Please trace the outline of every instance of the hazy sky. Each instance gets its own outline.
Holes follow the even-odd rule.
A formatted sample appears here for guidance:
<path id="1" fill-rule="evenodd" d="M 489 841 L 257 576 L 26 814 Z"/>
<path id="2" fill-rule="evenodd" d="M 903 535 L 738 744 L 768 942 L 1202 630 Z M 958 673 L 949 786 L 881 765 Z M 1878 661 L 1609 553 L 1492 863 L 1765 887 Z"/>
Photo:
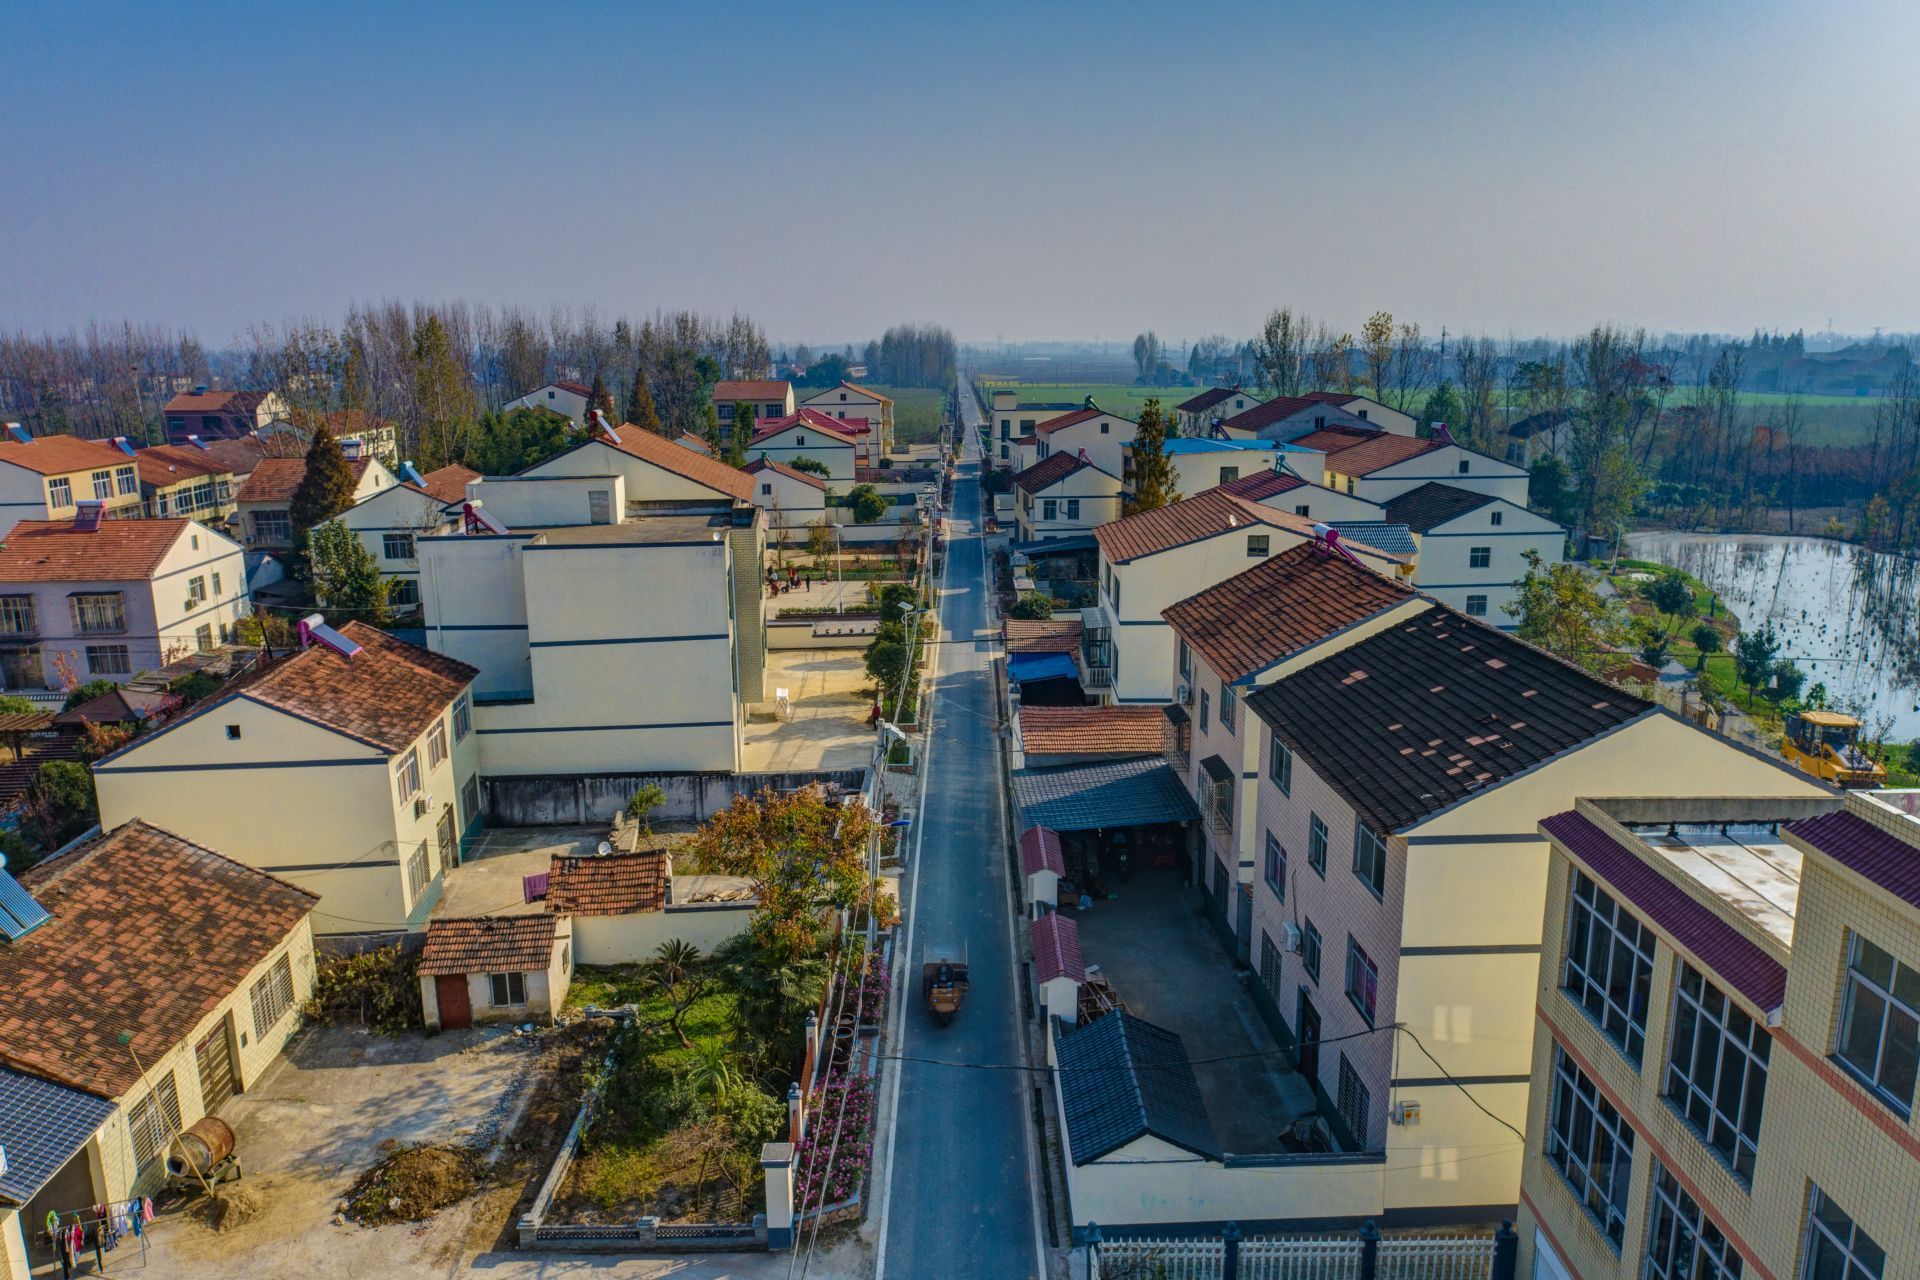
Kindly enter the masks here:
<path id="1" fill-rule="evenodd" d="M 254 319 L 335 318 L 349 301 L 390 297 L 750 312 L 777 341 L 860 339 L 898 320 L 942 321 L 964 340 L 1246 334 L 1281 301 L 1353 328 L 1372 310 L 1497 334 L 1571 331 L 1601 318 L 1688 330 L 1920 328 L 1920 4 L 1880 3 L 1092 4 L 594 4 L 25 5 L 3 0 L 7 69 L 0 76 L 0 326 L 61 326 L 123 316 L 188 325 L 217 345 Z"/>

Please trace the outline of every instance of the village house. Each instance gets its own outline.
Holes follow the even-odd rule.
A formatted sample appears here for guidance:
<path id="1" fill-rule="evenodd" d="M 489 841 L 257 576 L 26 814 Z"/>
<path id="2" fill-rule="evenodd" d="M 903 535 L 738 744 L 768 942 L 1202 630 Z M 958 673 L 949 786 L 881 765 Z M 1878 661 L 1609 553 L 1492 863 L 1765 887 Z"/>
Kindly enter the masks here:
<path id="1" fill-rule="evenodd" d="M 232 485 L 235 495 L 260 462 L 273 455 L 256 436 L 201 441 L 195 438 L 189 440 L 188 445 L 206 453 L 232 476 Z"/>
<path id="2" fill-rule="evenodd" d="M 110 827 L 138 819 L 215 848 L 250 866 L 291 877 L 319 897 L 313 929 L 323 940 L 384 940 L 422 928 L 442 888 L 443 873 L 459 863 L 461 834 L 479 822 L 481 801 L 473 701 L 474 669 L 449 657 L 410 645 L 370 626 L 352 621 L 335 634 L 323 629 L 291 657 L 263 665 L 183 715 L 94 764 L 102 823 Z"/>
<path id="3" fill-rule="evenodd" d="M 782 542 L 805 541 L 809 526 L 828 518 L 827 481 L 816 475 L 797 470 L 785 463 L 762 457 L 746 465 L 742 470 L 754 480 L 753 503 L 767 513 L 766 528 Z"/>
<path id="4" fill-rule="evenodd" d="M 1439 482 L 1428 482 L 1384 502 L 1385 520 L 1409 527 L 1418 547 L 1414 585 L 1467 615 L 1512 630 L 1519 620 L 1505 610 L 1518 599 L 1514 585 L 1528 572 L 1526 553 L 1535 552 L 1545 566 L 1563 562 L 1566 532 L 1562 526 L 1508 499 Z"/>
<path id="5" fill-rule="evenodd" d="M 20 520 L 55 520 L 74 517 L 81 502 L 99 502 L 111 519 L 140 515 L 141 493 L 133 450 L 123 442 L 84 440 L 64 435 L 33 437 L 17 424 L 8 424 L 0 440 L 0 537 Z"/>
<path id="6" fill-rule="evenodd" d="M 288 413 L 288 406 L 278 392 L 214 391 L 200 385 L 191 392 L 174 395 L 164 406 L 165 442 L 172 445 L 187 445 L 193 436 L 205 441 L 244 437 Z"/>
<path id="7" fill-rule="evenodd" d="M 206 653 L 231 639 L 234 626 L 248 611 L 243 551 L 231 538 L 184 518 L 104 521 L 94 507 L 69 521 L 19 521 L 0 545 L 0 673 L 9 692 L 58 690 L 99 678 L 120 682 L 190 653 Z"/>
<path id="8" fill-rule="evenodd" d="M 809 408 L 839 420 L 864 419 L 872 425 L 877 437 L 874 447 L 875 458 L 884 457 L 891 451 L 894 425 L 894 402 L 880 392 L 843 380 L 836 385 L 814 393 L 800 402 L 800 408 Z"/>
<path id="9" fill-rule="evenodd" d="M 481 479 L 480 473 L 455 463 L 422 476 L 408 463 L 401 463 L 398 482 L 355 504 L 335 518 L 355 534 L 389 582 L 388 604 L 401 613 L 420 607 L 419 562 L 415 539 L 422 534 L 443 533 L 457 525 L 469 483 Z"/>
<path id="10" fill-rule="evenodd" d="M 463 1029 L 478 1024 L 505 1022 L 550 1024 L 564 1003 L 574 970 L 571 917 L 542 912 L 491 917 L 435 919 L 428 924 L 419 963 L 418 978 L 426 1025 L 430 1031 Z"/>
<path id="11" fill-rule="evenodd" d="M 173 1136 L 256 1085 L 300 1024 L 299 1006 L 313 991 L 314 960 L 309 918 L 315 900 L 309 891 L 144 823 L 132 822 L 89 837 L 28 869 L 0 895 L 0 984 L 7 1002 L 0 1014 L 0 1127 L 7 1159 L 0 1167 L 0 1274 L 25 1278 L 30 1267 L 54 1269 L 55 1255 L 44 1234 L 50 1213 L 67 1223 L 161 1190 Z"/>
<path id="12" fill-rule="evenodd" d="M 1080 684 L 1080 659 L 1084 628 L 1080 611 L 1046 619 L 1005 618 L 1002 623 L 1003 646 L 1007 655 L 1007 674 L 1011 692 L 1017 695 L 1022 709 L 1037 706 L 1082 707 L 1087 698 Z"/>
<path id="13" fill-rule="evenodd" d="M 1345 426 L 1360 430 L 1376 430 L 1359 413 L 1315 397 L 1302 395 L 1277 397 L 1256 404 L 1240 413 L 1227 417 L 1212 425 L 1209 434 L 1225 439 L 1246 439 L 1261 438 L 1289 442 L 1309 432 L 1334 427 Z"/>
<path id="14" fill-rule="evenodd" d="M 546 384 L 504 404 L 502 408 L 503 415 L 520 409 L 543 408 L 567 417 L 578 427 L 586 424 L 591 388 L 578 382 L 562 380 Z"/>
<path id="15" fill-rule="evenodd" d="M 186 517 L 210 525 L 223 525 L 234 515 L 236 486 L 231 468 L 204 448 L 191 444 L 154 446 L 137 451 L 135 465 L 143 503 L 143 513 L 150 518 Z"/>
<path id="16" fill-rule="evenodd" d="M 1418 433 L 1418 421 L 1413 415 L 1386 405 L 1376 399 L 1348 392 L 1307 392 L 1302 398 L 1334 406 L 1387 433 L 1411 437 Z"/>
<path id="17" fill-rule="evenodd" d="M 349 460 L 372 456 L 392 468 L 398 459 L 398 433 L 395 423 L 356 409 L 319 412 L 296 410 L 288 417 L 278 418 L 259 429 L 256 435 L 278 456 L 304 455 L 318 426 L 325 426 Z"/>
<path id="18" fill-rule="evenodd" d="M 743 705 L 763 700 L 766 643 L 760 602 L 766 527 L 753 502 L 756 478 L 627 423 L 513 477 L 483 479 L 469 486 L 469 512 L 455 531 L 417 537 L 428 644 L 477 668 L 476 725 L 488 777 L 661 771 L 730 772 L 739 767 Z"/>
<path id="19" fill-rule="evenodd" d="M 235 495 L 238 529 L 246 549 L 257 552 L 286 551 L 291 547 L 293 537 L 291 503 L 307 473 L 305 455 L 294 457 L 269 457 L 259 462 Z M 399 483 L 398 478 L 383 463 L 368 456 L 347 462 L 355 478 L 353 502 L 357 504 Z"/>
<path id="20" fill-rule="evenodd" d="M 1164 756 L 1171 750 L 1175 730 L 1163 706 L 1035 706 L 1021 705 L 1014 720 L 1013 769 L 1089 763 L 1120 758 Z"/>
<path id="21" fill-rule="evenodd" d="M 1019 542 L 1026 543 L 1085 535 L 1099 525 L 1115 520 L 1121 515 L 1122 496 L 1119 476 L 1101 469 L 1082 453 L 1057 452 L 1014 476 L 1013 484 L 1018 496 L 1016 515 Z"/>
<path id="22" fill-rule="evenodd" d="M 1017 390 L 997 390 L 992 393 L 992 410 L 990 420 L 993 427 L 993 438 L 998 450 L 996 461 L 1002 465 L 1012 465 L 1016 471 L 1025 466 L 1015 462 L 1012 453 L 1013 442 L 1033 436 L 1039 424 L 1082 409 L 1086 406 L 1080 401 L 1057 403 L 1021 401 Z"/>
<path id="23" fill-rule="evenodd" d="M 749 418 L 764 421 L 793 415 L 796 407 L 795 394 L 791 383 L 785 380 L 722 380 L 715 384 L 712 396 L 723 435 L 729 431 L 737 416 L 743 413 Z"/>
<path id="24" fill-rule="evenodd" d="M 1277 472 L 1284 462 L 1298 461 L 1308 475 L 1317 475 L 1323 457 L 1316 453 L 1259 439 L 1238 441 L 1183 436 L 1166 440 L 1162 448 L 1172 467 L 1177 495 L 1191 497 L 1210 488 L 1231 483 L 1244 476 Z M 1122 478 L 1130 492 L 1134 486 L 1134 449 L 1132 443 L 1123 448 L 1124 466 Z"/>
<path id="25" fill-rule="evenodd" d="M 1920 1050 L 1920 792 L 1898 791 L 1805 799 L 1724 790 L 1687 799 L 1588 798 L 1538 824 L 1548 843 L 1543 943 L 1534 985 L 1531 1072 L 1521 1179 L 1519 1273 L 1554 1280 L 1901 1277 L 1920 1256 L 1920 1225 L 1913 1198 L 1920 1148 L 1913 1107 Z"/>
<path id="26" fill-rule="evenodd" d="M 1529 476 L 1525 469 L 1458 446 L 1444 430 L 1429 438 L 1399 436 L 1368 428 L 1335 426 L 1294 437 L 1289 443 L 1324 452 L 1327 486 L 1381 504 L 1431 480 L 1496 497 L 1521 507 L 1526 505 Z"/>
<path id="27" fill-rule="evenodd" d="M 1325 456 L 1315 451 L 1296 450 L 1285 454 L 1281 467 L 1273 471 L 1256 471 L 1217 486 L 1227 493 L 1306 518 L 1329 523 L 1379 521 L 1386 519 L 1382 505 L 1328 488 L 1314 478 L 1319 475 Z"/>
<path id="28" fill-rule="evenodd" d="M 1125 468 L 1124 448 L 1132 444 L 1137 432 L 1137 422 L 1099 409 L 1089 401 L 1082 409 L 1041 422 L 1035 429 L 1038 462 L 1058 453 L 1076 454 L 1084 452 L 1092 463 L 1112 476 L 1119 477 Z"/>
<path id="29" fill-rule="evenodd" d="M 864 440 L 845 430 L 833 420 L 797 414 L 766 422 L 752 438 L 746 450 L 749 459 L 768 459 L 790 466 L 803 459 L 819 463 L 827 468 L 826 480 L 844 492 L 854 481 L 856 470 L 861 464 Z"/>
<path id="30" fill-rule="evenodd" d="M 1181 438 L 1205 438 L 1212 435 L 1212 425 L 1248 411 L 1263 402 L 1259 396 L 1244 388 L 1215 386 L 1203 391 L 1173 406 L 1175 419 Z"/>

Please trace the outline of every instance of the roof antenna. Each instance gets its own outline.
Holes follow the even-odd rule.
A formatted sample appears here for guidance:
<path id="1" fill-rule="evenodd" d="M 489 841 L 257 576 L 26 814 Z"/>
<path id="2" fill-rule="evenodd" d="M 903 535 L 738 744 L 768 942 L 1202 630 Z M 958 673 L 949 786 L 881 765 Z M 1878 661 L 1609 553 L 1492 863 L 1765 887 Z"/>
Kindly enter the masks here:
<path id="1" fill-rule="evenodd" d="M 296 625 L 296 633 L 302 650 L 308 647 L 315 641 L 349 659 L 355 657 L 361 650 L 361 646 L 346 637 L 325 622 L 322 614 L 316 612 L 300 620 Z"/>

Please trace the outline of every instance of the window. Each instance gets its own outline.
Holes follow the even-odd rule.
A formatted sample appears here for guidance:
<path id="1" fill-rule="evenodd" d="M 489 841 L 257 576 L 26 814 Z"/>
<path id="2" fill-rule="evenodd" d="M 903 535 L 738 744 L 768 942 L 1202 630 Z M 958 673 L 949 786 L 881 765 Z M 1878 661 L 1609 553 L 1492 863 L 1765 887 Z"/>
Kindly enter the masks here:
<path id="1" fill-rule="evenodd" d="M 1636 1068 L 1642 1060 L 1655 941 L 1650 931 L 1585 874 L 1575 870 L 1570 902 L 1562 988 L 1608 1036 Z"/>
<path id="2" fill-rule="evenodd" d="M 1218 469 L 1219 478 L 1217 483 L 1222 485 L 1230 483 L 1238 479 L 1240 473 L 1238 467 L 1230 466 L 1223 466 Z"/>
<path id="3" fill-rule="evenodd" d="M 131 674 L 130 650 L 127 645 L 93 645 L 85 647 L 90 674 L 99 676 L 122 675 Z"/>
<path id="4" fill-rule="evenodd" d="M 1310 867 L 1324 880 L 1325 875 L 1329 837 L 1328 827 L 1316 814 L 1310 814 L 1308 857 Z"/>
<path id="5" fill-rule="evenodd" d="M 70 598 L 75 629 L 84 633 L 122 632 L 126 630 L 123 596 L 121 592 L 101 592 L 97 593 L 74 593 Z"/>
<path id="6" fill-rule="evenodd" d="M 1211 702 L 1209 693 L 1203 690 L 1200 694 L 1200 728 L 1203 733 L 1208 732 L 1210 721 L 1210 710 Z"/>
<path id="7" fill-rule="evenodd" d="M 383 557 L 389 560 L 411 560 L 415 558 L 415 535 L 410 532 L 386 532 L 382 537 Z"/>
<path id="8" fill-rule="evenodd" d="M 419 581 L 412 577 L 394 577 L 389 580 L 388 604 L 398 607 L 417 606 L 420 602 Z"/>
<path id="9" fill-rule="evenodd" d="M 1469 567 L 1473 569 L 1486 569 L 1490 567 L 1491 557 L 1491 546 L 1486 546 L 1469 547 Z"/>
<path id="10" fill-rule="evenodd" d="M 1338 1114 L 1355 1141 L 1363 1148 L 1367 1145 L 1370 1095 L 1344 1051 L 1340 1056 L 1336 1102 Z"/>
<path id="11" fill-rule="evenodd" d="M 427 736 L 428 763 L 427 768 L 433 769 L 446 760 L 449 754 L 446 726 L 444 721 L 437 719 Z"/>
<path id="12" fill-rule="evenodd" d="M 1458 474 L 1468 474 L 1470 469 L 1470 461 L 1466 459 L 1461 459 L 1458 464 Z"/>
<path id="13" fill-rule="evenodd" d="M 1099 425 L 1101 435 L 1102 434 L 1110 434 L 1110 423 L 1102 420 Z"/>
<path id="14" fill-rule="evenodd" d="M 1377 966 L 1349 934 L 1347 942 L 1345 993 L 1370 1026 L 1374 1024 L 1377 1008 Z"/>
<path id="15" fill-rule="evenodd" d="M 1851 937 L 1835 1057 L 1905 1118 L 1910 1112 L 1916 1083 L 1916 1063 L 1920 1061 L 1920 969 L 1902 962 L 1856 933 Z"/>
<path id="16" fill-rule="evenodd" d="M 256 541 L 276 543 L 284 543 L 291 541 L 291 529 L 289 513 L 284 511 L 256 511 L 251 514 Z"/>
<path id="17" fill-rule="evenodd" d="M 469 777 L 462 790 L 461 802 L 463 811 L 461 817 L 464 823 L 470 826 L 479 818 L 481 809 L 479 778 L 477 774 Z"/>
<path id="18" fill-rule="evenodd" d="M 796 433 L 794 440 L 795 446 L 805 446 L 807 442 L 804 433 Z"/>
<path id="19" fill-rule="evenodd" d="M 1810 1200 L 1802 1276 L 1804 1280 L 1880 1280 L 1884 1272 L 1885 1251 L 1863 1231 L 1816 1185 Z"/>
<path id="20" fill-rule="evenodd" d="M 1188 678 L 1191 674 L 1191 651 L 1185 640 L 1178 640 L 1177 645 L 1177 651 L 1178 671 L 1181 677 Z M 28 599 L 30 609 L 30 598 L 24 597 L 8 597 L 0 599 Z"/>
<path id="21" fill-rule="evenodd" d="M 49 481 L 49 506 L 56 509 L 72 506 L 71 481 L 65 477 L 59 477 Z"/>
<path id="22" fill-rule="evenodd" d="M 1223 729 L 1231 731 L 1235 728 L 1236 696 L 1232 688 L 1223 681 L 1220 688 L 1219 719 Z"/>
<path id="23" fill-rule="evenodd" d="M 242 737 L 242 727 L 238 724 L 229 724 L 225 726 L 225 735 L 228 740 L 240 740 Z"/>
<path id="24" fill-rule="evenodd" d="M 91 473 L 93 495 L 96 500 L 106 501 L 113 496 L 113 476 L 111 471 L 101 471 Z"/>
<path id="25" fill-rule="evenodd" d="M 489 974 L 491 1004 L 497 1007 L 522 1006 L 526 1004 L 525 975 L 519 972 Z"/>
<path id="26" fill-rule="evenodd" d="M 1665 1087 L 1666 1098 L 1743 1183 L 1751 1183 L 1767 1082 L 1771 1035 L 1689 964 L 1681 964 Z"/>
<path id="27" fill-rule="evenodd" d="M 1261 936 L 1260 969 L 1261 981 L 1269 996 L 1277 1006 L 1283 977 L 1283 967 L 1280 953 L 1267 933 L 1263 930 Z"/>
<path id="28" fill-rule="evenodd" d="M 1311 920 L 1307 918 L 1303 925 L 1301 947 L 1302 964 L 1312 981 L 1317 985 L 1321 973 L 1322 941 L 1321 934 Z"/>
<path id="29" fill-rule="evenodd" d="M 0 631 L 9 634 L 34 634 L 37 630 L 37 618 L 34 598 L 30 595 L 0 595 Z"/>
<path id="30" fill-rule="evenodd" d="M 213 625 L 209 623 L 198 626 L 195 631 L 196 645 L 197 652 L 204 654 L 214 652 L 215 642 Z"/>
<path id="31" fill-rule="evenodd" d="M 427 841 L 422 840 L 412 851 L 406 860 L 406 871 L 408 898 L 409 903 L 418 903 L 433 878 L 433 869 L 428 857 Z"/>
<path id="32" fill-rule="evenodd" d="M 1077 521 L 1080 517 L 1080 499 L 1075 498 L 1065 500 L 1065 518 L 1070 521 Z"/>
<path id="33" fill-rule="evenodd" d="M 1247 540 L 1247 554 L 1249 558 L 1264 558 L 1269 554 L 1270 540 L 1270 535 L 1248 535 Z"/>
<path id="34" fill-rule="evenodd" d="M 735 413 L 735 405 L 731 402 L 721 402 L 716 405 L 716 415 L 719 420 L 725 422 L 731 422 Z"/>
<path id="35" fill-rule="evenodd" d="M 1659 1161 L 1655 1159 L 1644 1280 L 1739 1280 L 1744 1262 L 1719 1229 Z"/>
<path id="36" fill-rule="evenodd" d="M 395 771 L 398 798 L 401 803 L 408 801 L 421 790 L 421 776 L 417 753 L 414 749 L 409 749 L 397 763 Z"/>
<path id="37" fill-rule="evenodd" d="M 1224 829 L 1231 829 L 1233 822 L 1233 812 L 1235 788 L 1235 780 L 1230 776 L 1210 779 L 1211 787 L 1212 808 L 1211 816 L 1214 822 Z"/>
<path id="38" fill-rule="evenodd" d="M 1491 526 L 1496 527 L 1502 526 L 1504 513 L 1499 510 L 1495 510 L 1490 513 L 1489 522 Z"/>
<path id="39" fill-rule="evenodd" d="M 129 1110 L 128 1119 L 133 1142 L 137 1168 L 143 1170 L 168 1149 L 173 1135 L 181 1128 L 181 1115 L 174 1073 L 170 1069 L 155 1085 L 153 1089 Z"/>
<path id="40" fill-rule="evenodd" d="M 1279 902 L 1285 903 L 1286 898 L 1286 888 L 1285 881 L 1287 857 L 1283 847 L 1269 831 L 1265 837 L 1265 880 Z"/>
<path id="41" fill-rule="evenodd" d="M 117 493 L 121 496 L 129 496 L 138 492 L 138 482 L 135 470 L 131 467 L 117 468 L 114 474 Z"/>
<path id="42" fill-rule="evenodd" d="M 1310 504 L 1297 504 L 1294 509 L 1295 514 L 1302 517 L 1310 517 Z"/>
<path id="43" fill-rule="evenodd" d="M 463 693 L 454 701 L 453 710 L 454 737 L 456 742 L 464 740 L 471 731 L 471 702 L 469 694 Z"/>
<path id="44" fill-rule="evenodd" d="M 1058 502 L 1054 499 L 1042 499 L 1042 519 L 1048 521 L 1056 520 L 1058 513 Z"/>
<path id="45" fill-rule="evenodd" d="M 1620 1248 L 1624 1234 L 1624 1215 L 1629 1193 L 1634 1135 L 1617 1111 L 1556 1043 L 1552 1102 L 1549 1109 L 1545 1157 L 1558 1169 L 1577 1198 L 1616 1249 Z"/>
<path id="46" fill-rule="evenodd" d="M 188 607 L 192 608 L 196 604 L 204 603 L 207 598 L 207 584 L 204 575 L 195 575 L 189 579 L 188 588 Z"/>
<path id="47" fill-rule="evenodd" d="M 218 572 L 214 572 L 211 576 L 213 596 L 218 597 L 222 595 L 222 581 L 221 576 Z"/>
<path id="48" fill-rule="evenodd" d="M 771 496 L 773 491 L 771 483 L 763 483 L 760 487 L 760 492 L 762 496 Z"/>
<path id="49" fill-rule="evenodd" d="M 1486 617 L 1488 612 L 1488 597 L 1484 594 L 1473 594 L 1466 597 L 1465 606 L 1465 611 L 1468 617 Z"/>
<path id="50" fill-rule="evenodd" d="M 1363 824 L 1356 823 L 1353 873 L 1370 887 L 1377 896 L 1383 896 L 1386 865 L 1386 846 L 1379 836 Z"/>
<path id="51" fill-rule="evenodd" d="M 255 1039 L 263 1039 L 294 1005 L 294 990 L 290 957 L 284 952 L 274 963 L 252 986 L 249 993 Z"/>
<path id="52" fill-rule="evenodd" d="M 1290 795 L 1291 785 L 1291 775 L 1293 756 L 1291 751 L 1276 735 L 1270 738 L 1268 771 L 1271 779 L 1279 788 L 1283 794 Z"/>

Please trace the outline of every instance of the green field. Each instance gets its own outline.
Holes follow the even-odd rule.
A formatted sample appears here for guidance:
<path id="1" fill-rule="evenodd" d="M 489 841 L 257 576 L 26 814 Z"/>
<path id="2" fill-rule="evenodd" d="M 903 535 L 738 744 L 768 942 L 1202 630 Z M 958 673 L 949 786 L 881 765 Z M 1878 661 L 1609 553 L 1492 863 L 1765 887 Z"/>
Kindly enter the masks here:
<path id="1" fill-rule="evenodd" d="M 861 384 L 894 400 L 894 440 L 900 444 L 932 443 L 938 439 L 939 430 L 946 414 L 948 397 L 945 391 L 933 388 L 888 386 L 877 384 Z"/>
<path id="2" fill-rule="evenodd" d="M 1078 403 L 1091 396 L 1097 406 L 1129 418 L 1137 418 L 1147 398 L 1160 398 L 1163 409 L 1171 410 L 1173 406 L 1200 393 L 1205 387 L 1152 387 L 1118 384 L 1021 384 L 1016 388 L 986 386 L 981 389 L 989 394 L 994 390 L 1017 389 L 1021 400 L 1038 403 Z"/>

